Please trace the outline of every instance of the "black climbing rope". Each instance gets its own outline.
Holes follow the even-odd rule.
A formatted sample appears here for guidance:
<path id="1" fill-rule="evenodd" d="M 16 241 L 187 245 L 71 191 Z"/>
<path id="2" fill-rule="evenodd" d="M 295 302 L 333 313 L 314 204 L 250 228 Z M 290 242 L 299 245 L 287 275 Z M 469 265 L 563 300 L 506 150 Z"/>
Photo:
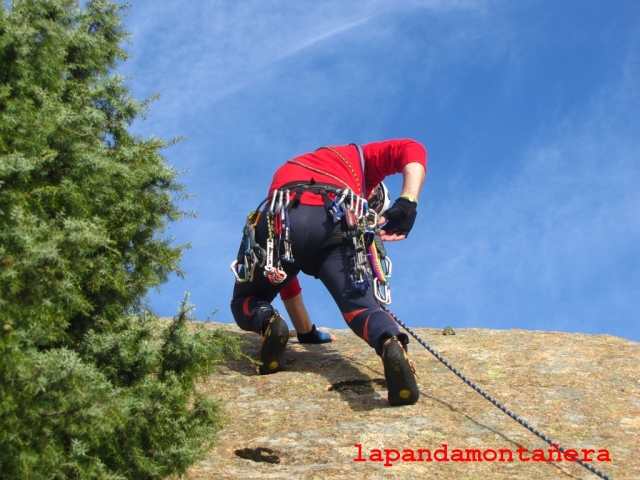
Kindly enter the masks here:
<path id="1" fill-rule="evenodd" d="M 454 367 L 436 351 L 425 342 L 414 332 L 391 312 L 385 306 L 381 305 L 381 308 L 386 311 L 389 315 L 425 348 L 450 370 L 467 384 L 499 409 L 540 438 L 560 451 L 564 454 L 566 450 L 558 444 L 532 426 L 505 407 L 470 380 Z M 577 458 L 576 457 L 575 461 L 593 473 L 606 480 L 613 480 L 613 479 L 589 464 Z"/>

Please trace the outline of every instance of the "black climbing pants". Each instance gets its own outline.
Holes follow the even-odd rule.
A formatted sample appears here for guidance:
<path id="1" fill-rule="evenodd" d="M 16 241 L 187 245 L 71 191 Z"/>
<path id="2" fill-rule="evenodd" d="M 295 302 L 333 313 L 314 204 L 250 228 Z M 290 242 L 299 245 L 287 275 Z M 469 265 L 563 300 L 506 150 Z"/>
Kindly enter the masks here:
<path id="1" fill-rule="evenodd" d="M 301 271 L 320 279 L 332 296 L 348 325 L 355 334 L 362 338 L 381 355 L 382 351 L 382 341 L 389 336 L 396 335 L 404 344 L 408 343 L 408 337 L 400 331 L 398 324 L 388 313 L 381 309 L 371 287 L 363 294 L 355 289 L 350 278 L 351 268 L 350 255 L 353 251 L 353 246 L 346 242 L 325 246 L 328 240 L 335 237 L 336 232 L 340 232 L 340 224 L 333 223 L 324 206 L 300 205 L 290 210 L 292 252 L 294 259 L 293 263 L 282 262 L 281 266 L 287 275 L 286 281 L 274 286 L 264 275 L 264 269 L 258 266 L 255 270 L 253 281 L 235 284 L 231 304 L 231 308 L 235 321 L 241 329 L 261 333 L 263 320 L 271 316 L 273 309 L 271 303 L 281 289 Z M 266 214 L 262 214 L 256 229 L 256 241 L 261 247 L 266 248 L 267 230 Z"/>

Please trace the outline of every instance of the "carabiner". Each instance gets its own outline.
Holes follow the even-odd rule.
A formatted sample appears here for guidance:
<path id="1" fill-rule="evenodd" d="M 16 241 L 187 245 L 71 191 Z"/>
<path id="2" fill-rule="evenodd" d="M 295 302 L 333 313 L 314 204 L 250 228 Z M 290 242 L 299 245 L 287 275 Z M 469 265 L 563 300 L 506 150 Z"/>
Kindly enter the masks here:
<path id="1" fill-rule="evenodd" d="M 285 191 L 286 204 L 285 202 L 284 208 L 287 209 L 288 209 L 291 201 L 290 200 L 290 191 L 291 190 L 287 189 Z"/>
<path id="2" fill-rule="evenodd" d="M 386 279 L 390 278 L 392 274 L 392 263 L 389 257 L 384 257 L 386 258 L 380 258 L 380 264 L 382 268 L 382 272 L 385 278 Z"/>
<path id="3" fill-rule="evenodd" d="M 248 271 L 245 265 L 240 265 L 240 266 L 243 270 L 245 273 L 245 275 L 241 277 L 237 270 L 238 261 L 234 260 L 231 264 L 230 266 L 231 270 L 233 273 L 237 283 L 245 283 L 250 280 L 250 276 Z"/>
<path id="4" fill-rule="evenodd" d="M 369 227 L 374 228 L 377 226 L 378 218 L 376 211 L 368 207 L 368 203 L 365 202 L 366 210 L 366 221 Z"/>
<path id="5" fill-rule="evenodd" d="M 280 213 L 281 215 L 283 205 L 282 201 L 283 195 L 283 191 L 281 190 L 276 190 L 274 193 L 274 198 L 273 196 L 274 202 L 276 199 L 276 195 L 275 195 L 277 192 L 277 200 L 275 203 L 275 207 L 272 211 L 277 217 Z"/>
<path id="6" fill-rule="evenodd" d="M 269 212 L 273 214 L 274 213 L 276 198 L 276 197 L 278 193 L 278 189 L 274 190 L 269 211 Z"/>
<path id="7" fill-rule="evenodd" d="M 286 222 L 285 221 L 285 214 L 286 210 L 285 205 L 283 202 L 283 196 L 284 196 L 282 191 L 280 191 L 280 194 L 278 200 L 277 212 L 279 209 L 280 218 L 282 223 Z"/>
<path id="8" fill-rule="evenodd" d="M 342 193 L 339 199 L 338 199 L 337 195 L 334 199 L 331 204 L 330 210 L 330 214 L 332 215 L 334 223 L 338 223 L 344 215 L 346 210 L 343 204 L 349 189 L 345 189 Z"/>
<path id="9" fill-rule="evenodd" d="M 356 203 L 355 212 L 354 212 L 357 218 L 360 219 L 362 218 L 364 210 L 363 208 L 363 204 L 364 200 L 361 197 L 357 196 L 356 199 Z"/>
<path id="10" fill-rule="evenodd" d="M 391 293 L 389 284 L 386 282 L 382 283 L 375 277 L 373 281 L 374 283 L 374 296 L 381 304 L 385 305 L 389 305 L 391 302 Z"/>

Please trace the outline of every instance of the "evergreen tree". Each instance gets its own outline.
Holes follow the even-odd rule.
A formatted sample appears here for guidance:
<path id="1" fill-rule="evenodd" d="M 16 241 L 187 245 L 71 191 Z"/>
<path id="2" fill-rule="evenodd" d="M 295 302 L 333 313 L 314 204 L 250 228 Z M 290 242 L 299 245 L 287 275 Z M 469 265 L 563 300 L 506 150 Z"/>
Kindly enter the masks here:
<path id="1" fill-rule="evenodd" d="M 123 78 L 114 73 L 118 63 L 128 58 L 120 45 L 128 39 L 121 21 L 124 7 L 106 0 L 90 0 L 81 7 L 78 0 L 15 0 L 0 7 L 0 471 L 3 478 L 156 478 L 182 472 L 205 452 L 221 422 L 218 404 L 195 393 L 195 381 L 229 353 L 240 354 L 236 341 L 217 331 L 209 332 L 188 323 L 190 307 L 185 301 L 173 321 L 165 325 L 144 307 L 147 289 L 160 286 L 171 273 L 181 274 L 178 264 L 184 245 L 176 245 L 164 234 L 168 224 L 189 214 L 176 207 L 185 190 L 159 151 L 173 144 L 158 138 L 145 139 L 128 132 L 133 121 L 144 116 L 148 103 L 132 99 Z"/>

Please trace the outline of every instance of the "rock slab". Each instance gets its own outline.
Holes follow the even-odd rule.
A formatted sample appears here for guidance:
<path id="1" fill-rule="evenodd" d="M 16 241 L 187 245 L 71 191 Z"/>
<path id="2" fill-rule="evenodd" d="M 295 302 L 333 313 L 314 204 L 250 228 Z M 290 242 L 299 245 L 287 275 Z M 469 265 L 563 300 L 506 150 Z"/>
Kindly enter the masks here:
<path id="1" fill-rule="evenodd" d="M 599 479 L 582 466 L 551 454 L 552 461 L 533 460 L 536 448 L 549 458 L 549 445 L 520 425 L 463 382 L 417 342 L 411 341 L 410 355 L 417 368 L 421 399 L 414 406 L 390 407 L 386 399 L 386 386 L 381 361 L 367 345 L 348 330 L 324 330 L 338 336 L 338 341 L 323 345 L 304 345 L 291 338 L 287 348 L 288 371 L 262 377 L 248 360 L 233 360 L 219 368 L 219 374 L 204 379 L 199 388 L 224 402 L 228 422 L 206 459 L 189 469 L 188 479 L 322 479 L 329 478 L 532 479 Z M 443 336 L 440 329 L 414 329 L 421 338 L 485 392 L 565 449 L 576 449 L 579 458 L 591 458 L 590 464 L 613 479 L 640 479 L 640 344 L 612 336 L 514 330 L 458 329 L 455 335 Z M 247 340 L 243 351 L 256 359 L 260 346 L 259 336 L 241 331 L 234 325 L 212 323 L 207 328 L 223 328 Z M 464 461 L 452 461 L 453 450 L 461 451 Z M 606 453 L 611 461 L 597 460 L 596 455 Z M 481 453 L 482 461 L 475 461 L 473 450 Z M 445 445 L 449 461 L 443 461 Z M 493 460 L 493 451 L 503 456 Z M 425 460 L 429 449 L 432 461 Z M 513 462 L 506 451 L 512 451 Z"/>

